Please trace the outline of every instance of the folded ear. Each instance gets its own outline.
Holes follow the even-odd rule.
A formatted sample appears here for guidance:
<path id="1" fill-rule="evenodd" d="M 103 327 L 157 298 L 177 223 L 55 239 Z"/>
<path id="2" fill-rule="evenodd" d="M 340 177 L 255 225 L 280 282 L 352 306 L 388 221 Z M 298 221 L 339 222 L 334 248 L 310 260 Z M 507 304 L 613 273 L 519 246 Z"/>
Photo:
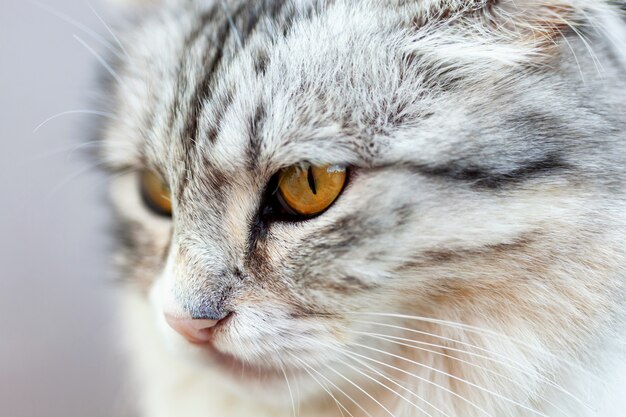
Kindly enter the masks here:
<path id="1" fill-rule="evenodd" d="M 616 51 L 616 56 L 626 64 L 626 56 L 624 48 L 626 44 L 626 29 L 617 6 L 626 0 L 620 0 L 618 4 L 611 0 L 385 0 L 397 7 L 404 7 L 411 19 L 409 23 L 414 29 L 407 38 L 405 52 L 411 65 L 420 60 L 420 65 L 426 65 L 438 72 L 438 80 L 444 77 L 453 80 L 466 74 L 473 76 L 477 74 L 500 74 L 504 68 L 523 66 L 553 66 L 556 61 L 577 47 L 572 41 L 575 36 L 579 37 L 590 52 L 589 59 L 595 59 L 590 42 L 602 42 Z"/>
<path id="2" fill-rule="evenodd" d="M 574 33 L 580 33 L 581 28 L 591 23 L 587 20 L 595 14 L 590 9 L 603 5 L 604 1 L 600 0 L 586 1 L 584 6 L 582 1 L 570 0 L 494 0 L 488 1 L 484 11 L 487 18 L 496 30 L 500 31 L 505 36 L 510 37 L 512 41 L 525 43 L 532 47 L 544 50 L 556 46 L 558 39 Z"/>
<path id="3" fill-rule="evenodd" d="M 479 32 L 498 44 L 505 44 L 522 48 L 536 56 L 545 56 L 555 52 L 562 44 L 561 39 L 570 35 L 581 35 L 591 28 L 596 33 L 605 33 L 608 20 L 614 20 L 619 13 L 619 7 L 624 7 L 626 0 L 456 0 L 423 0 L 420 5 L 424 23 L 434 21 L 452 26 L 460 24 L 470 32 Z"/>

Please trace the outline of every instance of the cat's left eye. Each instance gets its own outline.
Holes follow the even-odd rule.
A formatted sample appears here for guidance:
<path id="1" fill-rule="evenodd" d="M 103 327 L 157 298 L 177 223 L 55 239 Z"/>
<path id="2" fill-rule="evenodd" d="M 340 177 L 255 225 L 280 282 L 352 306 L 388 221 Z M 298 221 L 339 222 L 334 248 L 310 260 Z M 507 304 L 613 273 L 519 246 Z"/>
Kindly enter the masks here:
<path id="1" fill-rule="evenodd" d="M 330 207 L 338 197 L 345 186 L 347 175 L 345 167 L 334 165 L 310 166 L 306 167 L 292 166 L 282 170 L 278 175 L 278 191 L 279 201 L 283 209 L 289 214 L 307 217 L 318 215 Z"/>
<path id="2" fill-rule="evenodd" d="M 170 189 L 167 183 L 156 173 L 150 170 L 144 170 L 141 174 L 140 179 L 141 195 L 147 207 L 157 214 L 168 217 L 172 215 L 172 206 Z"/>

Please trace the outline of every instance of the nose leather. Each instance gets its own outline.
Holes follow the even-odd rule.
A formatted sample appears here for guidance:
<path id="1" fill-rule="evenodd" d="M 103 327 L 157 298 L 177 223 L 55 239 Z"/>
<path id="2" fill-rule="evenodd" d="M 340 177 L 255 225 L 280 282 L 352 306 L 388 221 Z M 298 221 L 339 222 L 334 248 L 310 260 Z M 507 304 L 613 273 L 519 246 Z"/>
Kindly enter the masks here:
<path id="1" fill-rule="evenodd" d="M 212 338 L 212 329 L 220 320 L 202 319 L 194 319 L 190 317 L 178 317 L 166 313 L 165 318 L 168 325 L 190 342 L 195 343 L 208 343 Z"/>

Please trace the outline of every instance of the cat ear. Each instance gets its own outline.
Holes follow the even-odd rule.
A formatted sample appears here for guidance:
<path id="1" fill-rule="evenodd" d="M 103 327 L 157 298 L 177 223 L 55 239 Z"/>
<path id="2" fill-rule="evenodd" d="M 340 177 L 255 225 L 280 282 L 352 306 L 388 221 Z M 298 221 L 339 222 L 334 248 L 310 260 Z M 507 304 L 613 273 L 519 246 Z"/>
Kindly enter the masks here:
<path id="1" fill-rule="evenodd" d="M 589 17 L 600 11 L 607 10 L 609 1 L 605 0 L 459 0 L 431 0 L 423 2 L 426 20 L 441 20 L 455 21 L 468 19 L 476 25 L 476 18 L 488 32 L 506 40 L 523 43 L 534 47 L 547 48 L 554 46 L 558 39 L 578 31 L 578 27 L 588 23 Z"/>
<path id="2" fill-rule="evenodd" d="M 617 15 L 619 2 L 608 0 L 425 0 L 418 3 L 422 13 L 421 23 L 426 26 L 433 22 L 440 28 L 454 34 L 460 26 L 464 32 L 475 33 L 482 44 L 471 43 L 468 47 L 483 48 L 479 52 L 490 58 L 504 62 L 525 63 L 542 63 L 557 55 L 569 41 L 565 38 L 577 36 L 582 38 L 582 33 L 594 27 L 597 33 L 604 33 L 608 23 L 614 21 Z"/>
<path id="3" fill-rule="evenodd" d="M 522 65 L 538 65 L 551 64 L 571 42 L 566 37 L 581 36 L 581 32 L 591 27 L 605 28 L 611 16 L 615 17 L 616 9 L 609 0 L 411 0 L 392 0 L 397 7 L 406 7 L 412 18 L 411 24 L 418 29 L 416 36 L 409 37 L 406 51 L 410 63 L 420 58 L 425 62 L 432 62 L 436 68 L 444 68 L 451 71 L 442 71 L 441 76 L 456 77 L 462 71 L 470 74 L 499 72 L 501 68 Z"/>
<path id="4" fill-rule="evenodd" d="M 578 33 L 578 27 L 584 24 L 586 19 L 591 15 L 575 0 L 494 0 L 486 2 L 483 12 L 488 24 L 492 24 L 492 29 L 499 31 L 504 36 L 509 37 L 515 42 L 519 42 L 544 51 L 556 46 L 559 39 L 573 33 Z M 603 4 L 603 0 L 595 0 L 591 3 Z"/>

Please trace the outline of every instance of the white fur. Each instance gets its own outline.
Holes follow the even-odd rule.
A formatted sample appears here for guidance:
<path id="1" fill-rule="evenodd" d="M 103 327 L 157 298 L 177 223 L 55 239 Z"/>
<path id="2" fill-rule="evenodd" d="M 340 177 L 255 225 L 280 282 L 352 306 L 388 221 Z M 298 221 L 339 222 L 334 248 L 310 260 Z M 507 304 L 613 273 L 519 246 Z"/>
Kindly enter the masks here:
<path id="1" fill-rule="evenodd" d="M 626 417 L 626 282 L 625 98 L 626 26 L 606 2 L 577 0 L 503 1 L 494 6 L 495 27 L 475 17 L 486 1 L 433 0 L 409 2 L 337 1 L 295 24 L 287 36 L 272 42 L 272 22 L 266 22 L 266 32 L 252 35 L 239 55 L 224 44 L 225 63 L 199 112 L 195 147 L 202 157 L 189 163 L 188 200 L 174 203 L 174 222 L 157 217 L 144 208 L 137 192 L 137 173 L 121 176 L 112 185 L 113 200 L 123 220 L 142 227 L 131 237 L 140 243 L 136 259 L 122 253 L 129 278 L 149 282 L 148 295 L 133 289 L 122 296 L 121 317 L 140 393 L 142 415 L 149 417 L 287 417 L 292 415 L 326 417 L 342 415 L 332 395 L 344 406 L 346 415 L 412 417 Z M 208 35 L 186 50 L 183 45 L 198 16 L 215 3 L 197 0 L 155 13 L 125 39 L 132 58 L 118 69 L 124 82 L 111 95 L 122 123 L 107 125 L 105 161 L 113 167 L 161 168 L 174 190 L 181 180 L 184 137 L 178 137 L 188 123 L 194 88 L 204 76 L 203 56 L 215 46 Z M 248 286 L 238 287 L 235 317 L 214 346 L 251 365 L 287 370 L 285 377 L 240 380 L 220 370 L 203 349 L 190 345 L 164 323 L 163 312 L 182 312 L 181 299 L 210 294 L 206 287 L 225 279 L 222 271 L 241 261 L 266 178 L 281 168 L 302 162 L 359 167 L 358 174 L 335 204 L 321 216 L 303 223 L 274 223 L 269 231 L 264 277 L 250 270 Z M 478 190 L 473 183 L 446 179 L 405 168 L 440 166 L 455 162 L 492 163 L 505 174 L 548 148 L 560 151 L 572 171 L 537 176 L 510 187 Z M 258 105 L 265 109 L 258 155 L 261 172 L 246 172 L 250 119 Z M 336 319 L 294 318 L 294 305 L 307 302 L 336 313 Z M 205 174 L 216 167 L 233 182 L 225 197 L 208 188 Z M 585 18 L 599 30 L 591 40 L 557 33 Z M 346 276 L 354 276 L 376 290 L 330 291 Z M 263 76 L 254 73 L 254 47 L 268 48 L 271 59 Z M 343 227 L 354 240 L 339 246 L 342 236 L 321 233 L 344 218 L 354 220 Z M 388 372 L 401 388 L 378 374 L 378 381 L 353 368 L 367 364 Z M 529 134 L 522 112 L 539 108 L 545 116 Z M 306 250 L 321 242 L 338 250 L 321 259 Z M 557 128 L 572 135 L 543 137 L 541 129 L 552 129 L 550 116 L 558 119 Z M 235 91 L 227 107 L 217 98 L 222 91 Z M 214 143 L 207 139 L 223 110 Z M 187 87 L 177 92 L 180 73 L 186 75 Z M 177 93 L 181 95 L 175 117 L 169 117 Z M 398 344 L 375 337 L 386 333 Z M 293 3 L 305 11 L 310 1 Z M 412 17 L 424 26 L 409 27 Z"/>

